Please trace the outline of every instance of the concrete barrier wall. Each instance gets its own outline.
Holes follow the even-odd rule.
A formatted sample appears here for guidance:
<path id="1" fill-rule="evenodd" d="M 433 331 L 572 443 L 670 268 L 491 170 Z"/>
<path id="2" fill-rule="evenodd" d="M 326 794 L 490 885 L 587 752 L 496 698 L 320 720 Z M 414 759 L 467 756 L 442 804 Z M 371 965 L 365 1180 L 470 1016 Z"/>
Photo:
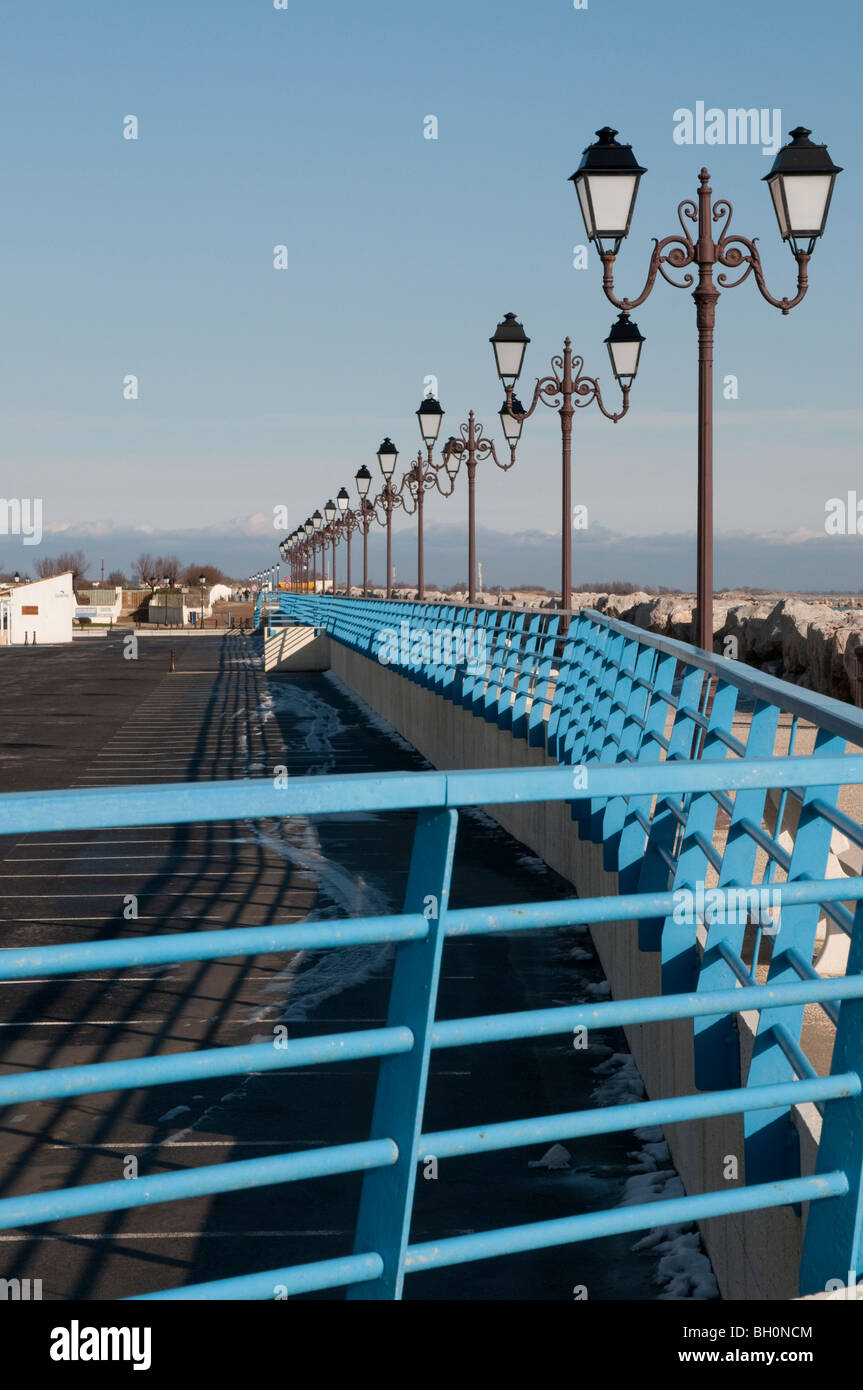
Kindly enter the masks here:
<path id="1" fill-rule="evenodd" d="M 407 680 L 395 672 L 334 642 L 329 643 L 330 669 L 437 767 L 444 771 L 464 768 L 551 765 L 547 755 Z M 802 1231 L 802 1219 L 786 1207 L 768 1211 L 720 1218 L 701 1223 L 702 1232 L 724 1299 L 785 1300 L 796 1298 Z M 534 803 L 520 806 L 487 806 L 485 811 L 577 888 L 580 897 L 617 895 L 617 874 L 604 870 L 601 846 L 581 839 L 567 805 Z M 742 1119 L 737 1116 L 670 1126 L 664 1131 L 678 1172 L 688 1193 L 694 1194 L 744 1183 Z M 650 1097 L 658 1098 L 694 1092 L 691 1020 L 630 1027 L 625 1032 Z M 615 998 L 661 995 L 658 953 L 639 953 L 635 922 L 594 925 L 592 936 Z M 816 1151 L 810 1130 L 802 1126 L 803 1172 L 811 1172 Z M 742 1052 L 748 1061 L 755 1017 L 740 1022 Z M 738 1180 L 725 1178 L 732 1158 L 737 1160 Z"/>
<path id="2" fill-rule="evenodd" d="M 295 626 L 283 626 L 266 631 L 264 642 L 264 667 L 266 671 L 275 670 L 287 671 L 320 672 L 329 668 L 329 639 L 325 636 L 317 636 L 312 629 Z"/>

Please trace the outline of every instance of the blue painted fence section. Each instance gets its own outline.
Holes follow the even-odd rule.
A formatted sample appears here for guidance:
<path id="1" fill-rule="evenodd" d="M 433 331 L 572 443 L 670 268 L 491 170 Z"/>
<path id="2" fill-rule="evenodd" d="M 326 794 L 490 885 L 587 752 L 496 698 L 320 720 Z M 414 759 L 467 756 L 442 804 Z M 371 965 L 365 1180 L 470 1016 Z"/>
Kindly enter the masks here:
<path id="1" fill-rule="evenodd" d="M 0 1104 L 134 1088 L 189 1079 L 378 1057 L 380 1072 L 369 1137 L 364 1142 L 0 1200 L 0 1227 L 15 1228 L 110 1210 L 351 1172 L 364 1174 L 354 1248 L 334 1259 L 144 1295 L 149 1298 L 264 1299 L 340 1286 L 355 1298 L 397 1299 L 406 1275 L 425 1269 L 730 1213 L 810 1203 L 799 1288 L 810 1293 L 858 1266 L 863 1215 L 863 876 L 838 879 L 826 873 L 833 830 L 863 847 L 862 828 L 837 808 L 839 786 L 863 786 L 863 756 L 844 750 L 863 743 L 863 720 L 857 711 L 595 614 L 580 615 L 561 639 L 556 616 L 279 595 L 268 621 L 305 623 L 550 754 L 548 767 L 298 779 L 282 789 L 267 779 L 0 796 L 0 834 L 278 816 L 319 816 L 363 809 L 417 811 L 416 833 L 404 907 L 399 915 L 1 951 L 0 980 L 136 965 L 388 941 L 396 945 L 387 1025 L 291 1041 L 286 1048 L 260 1044 L 2 1076 Z M 410 1228 L 417 1164 L 428 1154 L 441 1158 L 740 1113 L 746 1126 L 746 1184 L 674 1199 L 411 1245 Z M 569 1033 L 575 1028 L 654 1023 L 691 1018 L 700 1090 L 694 1095 L 431 1133 L 422 1130 L 430 1050 Z M 662 955 L 662 995 L 437 1022 L 436 1002 L 442 955 L 451 936 L 638 920 L 642 947 Z M 459 807 L 526 801 L 565 802 L 579 834 L 602 844 L 607 866 L 619 871 L 620 896 L 452 910 L 449 890 Z M 744 894 L 743 921 L 752 920 L 749 897 L 768 881 L 779 904 L 779 933 L 759 932 L 754 959 L 743 960 L 743 925 L 721 921 L 681 923 L 676 915 L 681 892 L 696 893 L 706 877 Z M 823 980 L 812 965 L 815 926 L 823 912 L 852 938 L 845 977 Z M 831 1072 L 819 1077 L 800 1047 L 804 1006 L 821 1007 L 837 1030 Z M 821 1107 L 823 1125 L 815 1173 L 802 1173 L 791 1111 L 805 1102 Z M 734 1020 L 744 1009 L 760 1012 L 756 1058 L 744 1079 L 733 1045 Z M 818 729 L 812 756 L 801 756 L 792 743 L 808 720 Z M 791 852 L 780 841 L 785 810 L 798 813 Z M 791 757 L 776 751 L 781 719 L 791 724 Z M 773 941 L 768 965 L 758 975 L 758 950 Z"/>

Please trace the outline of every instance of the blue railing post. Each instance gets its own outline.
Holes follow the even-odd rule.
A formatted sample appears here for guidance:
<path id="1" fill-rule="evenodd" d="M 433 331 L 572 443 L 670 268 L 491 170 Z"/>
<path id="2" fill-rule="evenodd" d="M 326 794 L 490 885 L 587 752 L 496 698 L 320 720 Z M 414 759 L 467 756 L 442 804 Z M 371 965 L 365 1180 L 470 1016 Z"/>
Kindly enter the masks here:
<path id="1" fill-rule="evenodd" d="M 740 1085 L 740 1037 L 735 1016 L 726 1014 L 694 1019 L 694 1060 L 696 1085 L 701 1089 L 722 1089 Z M 753 882 L 759 845 L 746 830 L 746 822 L 762 825 L 767 794 L 766 788 L 742 789 L 736 791 L 718 883 L 719 888 L 745 885 Z M 737 981 L 734 971 L 720 953 L 720 941 L 740 956 L 747 925 L 745 913 L 742 921 L 728 922 L 725 913 L 708 925 L 697 989 L 708 991 L 734 988 Z M 770 757 L 774 753 L 779 720 L 779 707 L 759 700 L 751 717 L 745 752 L 745 759 Z"/>
<path id="2" fill-rule="evenodd" d="M 800 1171 L 799 1138 L 789 1110 L 751 1112 L 744 1118 L 746 1183 L 780 1179 Z M 817 880 L 826 872 L 833 829 L 812 804 L 817 800 L 834 807 L 838 800 L 838 786 L 805 789 L 788 874 L 788 881 Z M 764 1085 L 793 1078 L 794 1071 L 780 1043 L 777 1029 L 784 1028 L 795 1044 L 799 1042 L 804 1014 L 804 1005 L 789 1005 L 760 1015 L 747 1085 Z M 782 908 L 767 980 L 768 987 L 796 982 L 799 978 L 788 954 L 789 950 L 811 963 L 820 911 L 818 902 Z M 846 739 L 819 728 L 813 752 L 826 756 L 843 756 Z"/>
<path id="3" fill-rule="evenodd" d="M 638 881 L 638 892 L 655 892 L 667 889 L 673 848 L 677 835 L 679 822 L 673 811 L 681 809 L 683 799 L 680 795 L 658 798 L 644 851 Z M 689 760 L 697 726 L 689 711 L 697 707 L 704 684 L 704 672 L 696 667 L 687 671 L 681 682 L 678 704 L 667 748 L 667 760 Z M 639 949 L 643 951 L 659 951 L 662 943 L 663 918 L 641 920 L 638 933 Z"/>
<path id="4" fill-rule="evenodd" d="M 843 1169 L 848 1181 L 848 1193 L 844 1196 L 812 1204 L 808 1215 L 800 1269 L 799 1294 L 803 1296 L 824 1291 L 829 1281 L 837 1279 L 854 1286 L 863 1276 L 863 1096 L 859 1089 L 856 1095 L 833 1100 L 826 1106 L 818 1150 L 816 1176 L 833 1169 Z M 856 1071 L 859 1077 L 863 1054 L 863 1000 L 847 999 L 842 1003 L 832 1057 L 831 1074 Z M 863 974 L 863 903 L 858 900 L 846 975 Z"/>
<path id="5" fill-rule="evenodd" d="M 393 1300 L 401 1297 L 412 1210 L 436 1002 L 457 824 L 457 811 L 432 808 L 418 813 L 404 912 L 423 912 L 430 925 L 424 940 L 404 942 L 398 945 L 389 1002 L 388 1026 L 409 1026 L 415 1042 L 410 1053 L 381 1059 L 370 1139 L 389 1138 L 398 1146 L 398 1159 L 394 1167 L 367 1172 L 364 1176 L 354 1246 L 355 1253 L 378 1252 L 385 1266 L 379 1279 L 349 1288 L 348 1299 Z"/>
<path id="6" fill-rule="evenodd" d="M 718 807 L 717 801 L 710 792 L 693 794 L 687 806 L 673 885 L 674 890 L 689 889 L 694 903 L 699 882 L 705 888 L 710 862 L 708 848 L 713 847 Z M 674 910 L 663 924 L 661 940 L 662 993 L 688 992 L 696 986 L 699 968 L 695 908 L 684 923 L 677 922 Z M 737 700 L 737 689 L 720 680 L 715 691 L 701 755 L 702 761 L 721 760 L 727 756 L 726 744 L 718 737 L 718 732 L 730 734 Z"/>

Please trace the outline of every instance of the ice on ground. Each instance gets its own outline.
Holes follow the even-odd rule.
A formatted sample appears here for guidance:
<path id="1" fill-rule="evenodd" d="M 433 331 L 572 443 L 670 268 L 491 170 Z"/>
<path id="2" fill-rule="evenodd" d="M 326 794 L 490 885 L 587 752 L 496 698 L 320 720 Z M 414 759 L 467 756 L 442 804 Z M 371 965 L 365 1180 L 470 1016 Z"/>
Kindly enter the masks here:
<path id="1" fill-rule="evenodd" d="M 630 1053 L 614 1053 L 593 1069 L 593 1074 L 602 1078 L 591 1094 L 596 1106 L 607 1106 L 636 1103 L 644 1100 L 644 1085 L 634 1059 Z"/>
<path id="2" fill-rule="evenodd" d="M 656 1227 L 633 1247 L 634 1251 L 649 1250 L 660 1256 L 656 1274 L 657 1282 L 665 1286 L 657 1299 L 663 1301 L 688 1299 L 701 1300 L 718 1299 L 719 1288 L 708 1258 L 703 1252 L 699 1233 L 692 1226 Z"/>
<path id="3" fill-rule="evenodd" d="M 563 1169 L 569 1169 L 571 1164 L 571 1155 L 568 1149 L 562 1144 L 554 1143 L 540 1159 L 527 1163 L 530 1168 Z"/>
<path id="4" fill-rule="evenodd" d="M 385 735 L 395 744 L 404 750 L 416 753 L 414 746 L 404 739 L 393 726 L 368 705 L 332 671 L 329 670 L 323 673 L 324 678 L 349 702 L 361 711 L 365 721 L 379 732 Z"/>
<path id="5" fill-rule="evenodd" d="M 698 1229 L 690 1223 L 653 1228 L 632 1247 L 633 1251 L 650 1251 L 659 1257 L 654 1277 L 663 1290 L 656 1296 L 660 1300 L 706 1300 L 719 1298 L 718 1285 L 709 1260 L 703 1250 Z M 671 1156 L 660 1126 L 644 1126 L 633 1130 L 642 1147 L 631 1155 L 633 1161 L 631 1175 L 626 1181 L 619 1206 L 626 1207 L 683 1197 L 686 1192 L 672 1164 Z M 644 1085 L 632 1054 L 614 1053 L 592 1070 L 601 1080 L 592 1094 L 596 1105 L 615 1105 L 644 1101 Z"/>
<path id="6" fill-rule="evenodd" d="M 593 997 L 601 998 L 609 996 L 611 992 L 611 986 L 609 982 L 605 980 L 595 983 L 586 986 L 585 993 Z"/>
<path id="7" fill-rule="evenodd" d="M 663 1140 L 663 1131 L 661 1126 L 647 1126 L 638 1128 L 633 1131 L 635 1137 L 645 1143 L 656 1143 Z"/>

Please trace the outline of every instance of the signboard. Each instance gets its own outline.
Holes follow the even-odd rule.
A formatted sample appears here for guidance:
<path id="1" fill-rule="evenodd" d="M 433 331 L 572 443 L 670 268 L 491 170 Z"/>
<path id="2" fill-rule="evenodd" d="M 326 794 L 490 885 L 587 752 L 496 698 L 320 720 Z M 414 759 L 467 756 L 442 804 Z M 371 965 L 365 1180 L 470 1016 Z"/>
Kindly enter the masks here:
<path id="1" fill-rule="evenodd" d="M 113 621 L 114 613 L 114 606 L 106 605 L 97 606 L 76 606 L 75 613 L 75 617 L 79 619 L 85 617 L 95 621 L 109 623 Z"/>
<path id="2" fill-rule="evenodd" d="M 253 583 L 250 587 L 251 587 L 251 592 L 255 595 L 258 591 L 258 587 L 257 583 Z"/>

